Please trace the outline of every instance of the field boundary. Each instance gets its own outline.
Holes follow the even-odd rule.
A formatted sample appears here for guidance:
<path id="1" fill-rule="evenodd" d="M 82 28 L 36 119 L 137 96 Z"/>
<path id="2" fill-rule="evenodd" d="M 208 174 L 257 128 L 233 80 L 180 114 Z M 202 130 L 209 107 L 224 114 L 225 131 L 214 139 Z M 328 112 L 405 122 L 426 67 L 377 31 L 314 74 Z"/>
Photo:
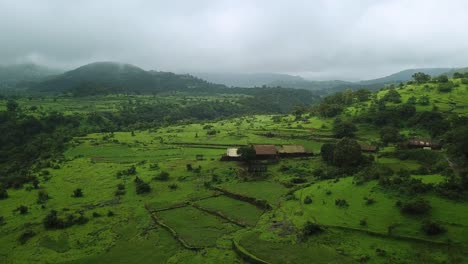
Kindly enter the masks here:
<path id="1" fill-rule="evenodd" d="M 270 210 L 273 208 L 272 207 L 267 201 L 263 200 L 259 200 L 256 198 L 246 196 L 228 191 L 224 189 L 217 187 L 215 187 L 211 186 L 210 189 L 218 191 L 222 193 L 226 196 L 234 199 L 249 203 L 263 210 Z"/>
<path id="2" fill-rule="evenodd" d="M 233 239 L 232 242 L 232 247 L 235 252 L 243 259 L 247 262 L 257 264 L 270 264 L 270 263 L 266 261 L 259 258 L 248 251 L 244 247 L 240 245 Z"/>
<path id="3" fill-rule="evenodd" d="M 242 223 L 234 219 L 233 219 L 219 211 L 213 210 L 208 209 L 196 204 L 192 203 L 191 206 L 201 211 L 212 215 L 223 219 L 227 221 L 237 225 L 244 228 L 248 227 L 247 224 Z"/>

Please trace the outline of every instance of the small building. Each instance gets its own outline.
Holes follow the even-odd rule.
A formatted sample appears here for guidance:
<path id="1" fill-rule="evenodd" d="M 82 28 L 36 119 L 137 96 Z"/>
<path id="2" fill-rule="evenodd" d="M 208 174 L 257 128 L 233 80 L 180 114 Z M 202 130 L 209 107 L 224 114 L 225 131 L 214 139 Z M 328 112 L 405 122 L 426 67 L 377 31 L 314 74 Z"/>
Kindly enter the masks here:
<path id="1" fill-rule="evenodd" d="M 256 155 L 256 159 L 277 159 L 278 157 L 278 152 L 275 146 L 273 145 L 253 145 L 254 150 Z"/>
<path id="2" fill-rule="evenodd" d="M 241 160 L 241 156 L 242 155 L 238 154 L 238 148 L 227 148 L 226 153 L 226 154 L 221 157 L 221 161 L 236 161 Z"/>
<path id="3" fill-rule="evenodd" d="M 361 151 L 364 152 L 373 153 L 377 152 L 379 148 L 378 147 L 378 146 L 364 144 L 360 144 Z"/>
<path id="4" fill-rule="evenodd" d="M 410 148 L 415 149 L 419 148 L 420 149 L 439 150 L 441 149 L 441 145 L 440 142 L 432 140 L 433 139 L 414 138 L 412 139 L 410 139 L 407 143 L 407 147 Z"/>
<path id="5" fill-rule="evenodd" d="M 281 145 L 283 146 L 277 148 L 278 152 L 281 157 L 299 157 L 312 156 L 312 153 L 305 150 L 304 146 L 300 145 Z"/>

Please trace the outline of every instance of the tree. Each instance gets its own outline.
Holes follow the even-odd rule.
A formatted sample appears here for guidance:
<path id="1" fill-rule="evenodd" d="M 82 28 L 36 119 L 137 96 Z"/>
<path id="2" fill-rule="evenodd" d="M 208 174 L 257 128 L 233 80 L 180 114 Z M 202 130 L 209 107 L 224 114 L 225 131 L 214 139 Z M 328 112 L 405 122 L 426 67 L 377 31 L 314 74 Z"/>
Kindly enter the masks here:
<path id="1" fill-rule="evenodd" d="M 459 79 L 464 77 L 464 75 L 462 73 L 456 72 L 453 74 L 453 78 L 455 79 Z"/>
<path id="2" fill-rule="evenodd" d="M 401 140 L 401 136 L 399 130 L 396 128 L 392 126 L 385 126 L 387 127 L 383 127 L 380 131 L 380 136 L 381 140 L 384 144 L 393 143 L 399 142 Z"/>
<path id="3" fill-rule="evenodd" d="M 430 75 L 420 72 L 418 72 L 414 74 L 413 73 L 412 78 L 419 84 L 425 83 L 429 81 L 430 81 L 431 77 Z"/>
<path id="4" fill-rule="evenodd" d="M 326 143 L 322 145 L 320 153 L 323 160 L 328 163 L 331 164 L 333 163 L 334 159 L 335 144 L 330 143 Z"/>
<path id="5" fill-rule="evenodd" d="M 41 204 L 44 204 L 49 198 L 49 197 L 48 193 L 44 190 L 40 190 L 38 193 L 38 198 L 37 202 Z"/>
<path id="6" fill-rule="evenodd" d="M 0 185 L 0 200 L 8 198 L 8 193 L 6 188 L 1 184 Z"/>
<path id="7" fill-rule="evenodd" d="M 441 234 L 446 232 L 447 231 L 445 227 L 444 227 L 438 223 L 430 220 L 425 220 L 422 225 L 422 230 L 428 235 L 432 236 Z"/>
<path id="8" fill-rule="evenodd" d="M 21 214 L 23 215 L 28 213 L 28 207 L 23 205 L 20 205 L 19 207 L 14 210 L 17 211 Z"/>
<path id="9" fill-rule="evenodd" d="M 153 178 L 154 180 L 163 181 L 168 181 L 170 176 L 168 172 L 163 171 L 158 174 L 158 175 Z M 137 179 L 139 179 L 138 177 Z"/>
<path id="10" fill-rule="evenodd" d="M 356 140 L 351 139 L 347 138 L 343 138 L 337 142 L 335 147 L 333 156 L 335 165 L 341 167 L 347 167 L 358 166 L 363 160 L 360 146 Z"/>
<path id="11" fill-rule="evenodd" d="M 142 180 L 138 177 L 135 178 L 136 189 L 136 193 L 139 194 L 149 193 L 151 190 L 151 189 L 150 185 Z"/>
<path id="12" fill-rule="evenodd" d="M 401 96 L 395 89 L 391 89 L 383 96 L 382 100 L 384 101 L 396 103 L 401 103 Z"/>
<path id="13" fill-rule="evenodd" d="M 65 226 L 66 226 L 64 221 L 58 217 L 58 212 L 54 210 L 51 210 L 48 215 L 44 218 L 43 223 L 44 227 L 47 229 L 56 229 L 65 228 Z"/>
<path id="14" fill-rule="evenodd" d="M 18 106 L 19 106 L 17 102 L 13 100 L 8 100 L 7 105 L 6 103 L 7 111 L 11 112 L 15 112 L 17 110 Z"/>
<path id="15" fill-rule="evenodd" d="M 432 208 L 429 202 L 426 200 L 422 198 L 415 198 L 403 204 L 402 203 L 401 211 L 402 213 L 414 215 L 421 215 L 428 214 Z"/>
<path id="16" fill-rule="evenodd" d="M 429 105 L 430 101 L 428 96 L 426 95 L 424 95 L 420 97 L 419 96 L 418 103 L 421 105 Z"/>
<path id="17" fill-rule="evenodd" d="M 440 83 L 447 83 L 449 80 L 447 75 L 439 75 L 441 76 L 437 77 L 437 81 Z"/>
<path id="18" fill-rule="evenodd" d="M 357 130 L 357 127 L 352 123 L 348 121 L 343 121 L 339 118 L 336 118 L 334 122 L 332 130 L 335 137 L 337 138 L 350 137 L 354 137 Z"/>
<path id="19" fill-rule="evenodd" d="M 250 146 L 246 146 L 238 148 L 237 153 L 237 154 L 242 156 L 240 157 L 245 161 L 250 161 L 255 159 L 256 157 L 256 153 L 254 149 Z"/>
<path id="20" fill-rule="evenodd" d="M 78 188 L 73 191 L 73 195 L 72 196 L 76 198 L 83 197 L 83 193 L 81 188 Z"/>

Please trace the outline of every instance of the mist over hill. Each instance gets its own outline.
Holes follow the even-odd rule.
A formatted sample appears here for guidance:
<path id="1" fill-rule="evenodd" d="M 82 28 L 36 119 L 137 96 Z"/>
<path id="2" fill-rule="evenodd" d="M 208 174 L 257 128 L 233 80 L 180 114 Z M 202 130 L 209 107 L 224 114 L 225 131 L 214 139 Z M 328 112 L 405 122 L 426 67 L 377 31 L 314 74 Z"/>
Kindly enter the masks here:
<path id="1" fill-rule="evenodd" d="M 12 64 L 10 65 L 0 65 L 0 89 L 7 89 L 22 88 L 28 85 L 32 82 L 40 81 L 48 77 L 59 74 L 63 71 L 55 69 L 40 65 L 34 64 Z"/>

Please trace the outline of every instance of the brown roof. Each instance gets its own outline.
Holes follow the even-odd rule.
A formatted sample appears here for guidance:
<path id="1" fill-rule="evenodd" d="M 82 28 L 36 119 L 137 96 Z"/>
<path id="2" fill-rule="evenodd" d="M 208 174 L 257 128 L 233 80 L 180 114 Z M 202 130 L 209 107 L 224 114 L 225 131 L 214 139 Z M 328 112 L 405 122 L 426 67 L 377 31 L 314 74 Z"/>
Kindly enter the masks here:
<path id="1" fill-rule="evenodd" d="M 306 153 L 304 146 L 300 145 L 283 145 L 282 147 L 278 148 L 278 151 L 281 153 L 295 154 L 296 153 Z"/>
<path id="2" fill-rule="evenodd" d="M 430 139 L 412 138 L 414 139 L 410 139 L 408 142 L 409 145 L 416 146 L 429 147 L 435 145 L 439 145 L 438 142 L 435 142 Z"/>
<path id="3" fill-rule="evenodd" d="M 253 146 L 256 153 L 256 155 L 276 155 L 277 153 L 276 147 L 273 145 L 255 145 Z"/>
<path id="4" fill-rule="evenodd" d="M 377 146 L 362 144 L 360 144 L 360 147 L 362 151 L 377 151 L 378 147 Z"/>

